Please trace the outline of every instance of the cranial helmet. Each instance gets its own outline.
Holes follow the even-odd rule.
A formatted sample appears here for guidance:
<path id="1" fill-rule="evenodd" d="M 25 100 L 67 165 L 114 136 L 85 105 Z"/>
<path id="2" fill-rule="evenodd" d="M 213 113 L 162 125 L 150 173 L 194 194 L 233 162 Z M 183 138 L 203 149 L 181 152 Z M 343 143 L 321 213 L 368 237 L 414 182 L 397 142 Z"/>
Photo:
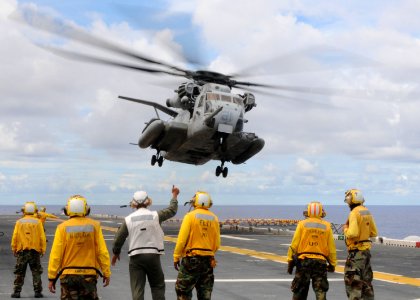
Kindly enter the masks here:
<path id="1" fill-rule="evenodd" d="M 87 201 L 86 200 L 83 196 L 79 195 L 73 195 L 68 199 L 67 204 L 64 210 L 65 215 L 70 216 L 84 216 L 89 215 L 90 211 L 90 207 L 87 205 Z"/>
<path id="2" fill-rule="evenodd" d="M 38 212 L 37 206 L 36 206 L 35 202 L 31 201 L 30 202 L 26 202 L 22 208 L 23 209 L 21 209 L 24 215 L 32 215 Z"/>
<path id="3" fill-rule="evenodd" d="M 319 202 L 313 201 L 315 202 L 310 202 L 307 207 L 307 209 L 308 210 L 304 211 L 304 216 L 314 218 L 312 217 L 324 218 L 326 215 L 326 213 L 323 209 L 323 207 L 321 203 Z"/>
<path id="4" fill-rule="evenodd" d="M 212 201 L 210 196 L 208 193 L 200 191 L 198 191 L 194 196 L 192 200 L 193 200 L 193 206 L 196 208 L 203 208 L 207 209 L 211 207 L 212 205 Z"/>
<path id="5" fill-rule="evenodd" d="M 357 189 L 350 189 L 345 192 L 345 197 L 344 202 L 348 203 L 349 204 L 363 204 L 365 200 L 361 191 Z"/>
<path id="6" fill-rule="evenodd" d="M 133 206 L 142 206 L 147 207 L 151 205 L 152 204 L 152 200 L 145 191 L 136 191 L 133 196 L 132 200 L 130 204 Z"/>

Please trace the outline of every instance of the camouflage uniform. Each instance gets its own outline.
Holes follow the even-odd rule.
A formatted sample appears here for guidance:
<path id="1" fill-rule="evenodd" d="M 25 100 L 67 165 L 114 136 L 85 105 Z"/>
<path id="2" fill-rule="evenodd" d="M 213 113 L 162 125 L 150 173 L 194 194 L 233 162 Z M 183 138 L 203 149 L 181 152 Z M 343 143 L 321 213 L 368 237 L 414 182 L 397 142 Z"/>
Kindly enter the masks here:
<path id="1" fill-rule="evenodd" d="M 211 295 L 214 283 L 213 267 L 211 265 L 213 258 L 212 256 L 197 256 L 187 257 L 189 256 L 182 258 L 182 259 L 177 280 L 176 282 L 175 289 L 178 296 L 177 300 L 187 300 L 192 299 L 192 291 L 195 287 L 197 291 L 197 299 L 203 300 L 207 300 L 211 299 Z"/>
<path id="2" fill-rule="evenodd" d="M 26 272 L 27 266 L 29 264 L 32 273 L 34 290 L 36 292 L 42 292 L 42 286 L 41 275 L 43 271 L 40 260 L 40 253 L 35 250 L 22 250 L 17 253 L 17 260 L 14 272 L 15 276 L 14 287 L 14 292 L 21 292 Z"/>
<path id="3" fill-rule="evenodd" d="M 92 275 L 66 275 L 61 278 L 60 282 L 61 288 L 61 295 L 60 300 L 99 300 L 97 292 L 97 286 L 96 288 L 97 281 L 96 276 Z"/>
<path id="4" fill-rule="evenodd" d="M 326 294 L 329 288 L 329 284 L 327 278 L 327 265 L 325 260 L 317 259 L 305 259 L 303 260 L 299 260 L 299 263 L 296 269 L 295 277 L 292 282 L 291 289 L 293 293 L 293 300 L 307 299 L 309 288 L 310 282 L 312 279 L 312 286 L 316 296 L 316 300 L 322 300 L 326 299 Z"/>
<path id="5" fill-rule="evenodd" d="M 345 273 L 344 280 L 345 282 L 346 292 L 348 299 L 353 300 L 374 300 L 374 292 L 372 284 L 373 274 L 370 262 L 371 257 L 370 250 L 352 250 L 354 251 L 349 251 L 346 262 L 344 271 Z"/>

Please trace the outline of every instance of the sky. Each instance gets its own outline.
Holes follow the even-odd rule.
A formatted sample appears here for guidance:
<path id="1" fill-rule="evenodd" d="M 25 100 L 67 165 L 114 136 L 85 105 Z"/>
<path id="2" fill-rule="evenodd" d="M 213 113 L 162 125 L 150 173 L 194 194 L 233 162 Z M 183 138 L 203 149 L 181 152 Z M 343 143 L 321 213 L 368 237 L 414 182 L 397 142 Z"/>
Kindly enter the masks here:
<path id="1" fill-rule="evenodd" d="M 80 194 L 86 197 L 89 204 L 126 204 L 136 190 L 145 190 L 156 204 L 168 204 L 172 185 L 179 185 L 181 202 L 189 200 L 196 190 L 208 191 L 216 205 L 304 204 L 314 200 L 328 205 L 343 205 L 344 193 L 348 188 L 360 188 L 368 205 L 417 205 L 420 192 L 420 113 L 418 80 L 420 73 L 420 3 L 416 1 L 317 1 L 315 6 L 312 1 L 242 0 L 152 1 L 55 1 L 51 0 L 29 1 L 1 0 L 0 5 L 0 184 L 0 205 L 19 204 L 32 200 L 44 204 L 65 204 L 69 195 Z M 214 176 L 218 160 L 197 166 L 165 161 L 161 168 L 150 166 L 150 158 L 156 151 L 129 145 L 137 142 L 145 123 L 156 115 L 153 108 L 117 99 L 121 95 L 165 103 L 180 83 L 179 79 L 71 60 L 55 55 L 41 46 L 53 46 L 86 54 L 121 59 L 101 50 L 27 26 L 11 17 L 23 9 L 42 12 L 83 28 L 87 32 L 158 60 L 188 68 L 196 68 L 243 76 L 245 80 L 268 84 L 307 88 L 311 93 L 281 90 L 255 93 L 257 107 L 247 113 L 244 131 L 253 132 L 265 140 L 265 149 L 242 165 L 226 164 L 230 171 L 227 178 Z M 200 68 L 184 63 L 179 54 L 202 61 Z"/>

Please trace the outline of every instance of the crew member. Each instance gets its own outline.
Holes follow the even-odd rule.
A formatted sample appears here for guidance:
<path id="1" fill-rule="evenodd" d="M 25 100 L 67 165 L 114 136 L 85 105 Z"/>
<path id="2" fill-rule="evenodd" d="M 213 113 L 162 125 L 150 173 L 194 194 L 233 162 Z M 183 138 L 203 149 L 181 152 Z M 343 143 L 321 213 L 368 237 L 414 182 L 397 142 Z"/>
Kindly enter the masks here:
<path id="1" fill-rule="evenodd" d="M 112 267 L 120 257 L 121 248 L 128 236 L 129 243 L 129 265 L 130 283 L 133 300 L 143 300 L 146 280 L 146 275 L 150 286 L 153 300 L 161 300 L 165 299 L 165 286 L 164 275 L 161 264 L 160 257 L 164 252 L 164 234 L 161 225 L 162 222 L 172 217 L 177 213 L 178 205 L 177 197 L 179 193 L 179 189 L 173 185 L 172 190 L 172 198 L 168 207 L 158 211 L 152 211 L 147 208 L 152 204 L 152 200 L 145 191 L 139 191 L 135 192 L 129 206 L 137 210 L 126 217 L 122 225 L 115 236 L 113 248 Z"/>
<path id="2" fill-rule="evenodd" d="M 336 249 L 330 222 L 321 219 L 326 215 L 320 202 L 310 202 L 304 214 L 306 219 L 299 222 L 293 237 L 291 245 L 288 251 L 288 266 L 287 273 L 292 274 L 294 266 L 296 266 L 295 278 L 292 282 L 291 289 L 293 293 L 293 300 L 300 300 L 307 299 L 311 279 L 312 285 L 317 300 L 326 299 L 326 294 L 329 288 L 327 276 L 327 272 L 334 272 L 336 265 Z"/>
<path id="3" fill-rule="evenodd" d="M 45 227 L 45 223 L 47 218 L 52 218 L 57 219 L 58 217 L 52 214 L 47 213 L 45 207 L 41 207 L 41 208 L 35 215 L 41 222 L 44 227 Z"/>
<path id="4" fill-rule="evenodd" d="M 14 298 L 20 298 L 20 295 L 24 282 L 27 266 L 29 264 L 33 277 L 34 298 L 43 298 L 41 275 L 43 271 L 39 257 L 43 256 L 46 250 L 46 237 L 41 222 L 35 216 L 37 209 L 35 202 L 26 202 L 22 208 L 24 216 L 16 222 L 11 242 L 11 248 L 15 257 L 17 257 L 17 260 L 14 272 L 15 276 L 14 285 L 14 291 L 11 297 Z"/>
<path id="5" fill-rule="evenodd" d="M 69 198 L 66 206 L 63 211 L 70 219 L 58 225 L 56 230 L 54 239 L 50 254 L 48 270 L 49 286 L 50 292 L 56 293 L 55 283 L 60 277 L 61 293 L 61 299 L 91 299 L 95 300 L 99 299 L 97 292 L 97 281 L 98 275 L 103 277 L 104 287 L 109 285 L 111 273 L 110 268 L 110 260 L 108 252 L 99 222 L 86 217 L 90 213 L 90 209 L 85 198 L 79 195 L 74 195 Z"/>
<path id="6" fill-rule="evenodd" d="M 179 271 L 175 287 L 177 298 L 183 300 L 192 299 L 192 291 L 195 286 L 197 293 L 198 300 L 207 300 L 211 298 L 214 282 L 214 277 L 213 270 L 216 265 L 215 254 L 220 246 L 220 230 L 218 217 L 208 209 L 212 206 L 212 201 L 208 193 L 199 191 L 195 194 L 190 203 L 194 210 L 186 214 L 182 222 L 174 252 L 174 268 Z"/>
<path id="7" fill-rule="evenodd" d="M 373 217 L 370 212 L 363 204 L 365 200 L 360 190 L 356 189 L 346 190 L 344 203 L 347 203 L 351 211 L 344 227 L 344 232 L 346 244 L 348 250 L 348 254 L 344 271 L 344 279 L 347 297 L 353 300 L 359 299 L 370 300 L 374 299 L 374 292 L 372 284 L 373 274 L 370 261 L 371 257 L 370 248 L 371 250 L 371 242 L 370 237 L 377 237 L 377 228 Z"/>

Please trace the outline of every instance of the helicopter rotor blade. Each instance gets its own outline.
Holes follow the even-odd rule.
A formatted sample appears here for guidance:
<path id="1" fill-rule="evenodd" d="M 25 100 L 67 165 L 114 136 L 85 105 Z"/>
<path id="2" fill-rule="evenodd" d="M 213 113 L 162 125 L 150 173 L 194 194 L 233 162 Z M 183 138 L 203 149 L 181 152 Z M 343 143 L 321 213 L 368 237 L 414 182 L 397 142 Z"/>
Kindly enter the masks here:
<path id="1" fill-rule="evenodd" d="M 373 89 L 357 89 L 333 88 L 311 87 L 300 86 L 278 85 L 274 85 L 262 84 L 246 82 L 237 82 L 235 86 L 243 89 L 242 85 L 248 86 L 268 88 L 277 90 L 281 91 L 302 93 L 309 94 L 313 94 L 327 96 L 336 96 L 350 98 L 359 98 L 368 99 L 373 97 L 377 97 L 383 95 L 388 95 L 389 98 L 389 92 Z"/>
<path id="2" fill-rule="evenodd" d="M 159 65 L 180 72 L 187 73 L 188 71 L 176 66 L 156 60 L 130 50 L 89 33 L 81 28 L 52 16 L 29 7 L 24 7 L 12 14 L 12 18 L 17 21 L 25 24 L 37 29 L 45 31 L 50 33 L 86 44 L 100 49 L 104 49 L 114 53 L 119 54 L 142 61 L 147 63 Z"/>
<path id="3" fill-rule="evenodd" d="M 261 69 L 264 75 L 273 74 L 277 75 L 284 74 L 292 74 L 314 72 L 320 72 L 331 71 L 344 68 L 349 69 L 375 67 L 382 67 L 381 63 L 365 56 L 332 46 L 326 45 L 315 45 L 310 47 L 301 49 L 272 58 L 247 67 L 233 74 L 234 77 L 244 77 L 255 76 L 256 73 L 261 73 Z"/>
<path id="4" fill-rule="evenodd" d="M 39 45 L 39 47 L 43 48 L 57 55 L 75 60 L 84 61 L 100 64 L 114 66 L 129 69 L 150 73 L 159 73 L 171 75 L 176 76 L 185 77 L 185 75 L 183 74 L 168 71 L 140 66 L 116 61 L 109 59 L 101 58 L 79 53 L 61 49 L 55 47 L 49 46 Z"/>

